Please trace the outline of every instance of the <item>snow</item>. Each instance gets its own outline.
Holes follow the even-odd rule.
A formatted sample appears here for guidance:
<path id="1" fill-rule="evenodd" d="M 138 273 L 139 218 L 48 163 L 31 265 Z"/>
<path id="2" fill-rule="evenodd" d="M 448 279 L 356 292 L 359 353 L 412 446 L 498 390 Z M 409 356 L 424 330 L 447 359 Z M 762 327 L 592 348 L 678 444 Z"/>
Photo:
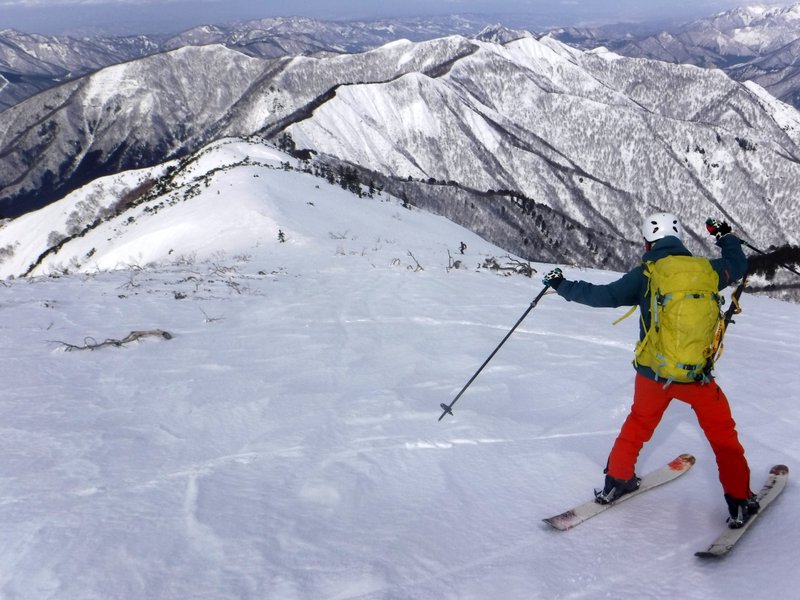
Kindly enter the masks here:
<path id="1" fill-rule="evenodd" d="M 118 99 L 119 96 L 130 97 L 140 91 L 142 83 L 134 78 L 126 64 L 121 64 L 108 67 L 97 72 L 95 77 L 89 78 L 86 92 L 87 102 L 95 106 L 104 106 L 111 99 Z"/>
<path id="2" fill-rule="evenodd" d="M 442 218 L 406 209 L 389 197 L 361 198 L 297 171 L 243 165 L 218 171 L 201 194 L 146 216 L 120 231 L 102 228 L 72 243 L 93 245 L 97 253 L 67 275 L 11 279 L 0 283 L 0 360 L 4 368 L 0 401 L 0 597 L 12 599 L 343 599 L 726 598 L 783 597 L 800 582 L 793 558 L 800 538 L 793 481 L 727 559 L 708 563 L 693 557 L 724 528 L 725 509 L 713 456 L 688 407 L 674 402 L 640 457 L 638 472 L 653 470 L 684 451 L 696 455 L 698 464 L 688 474 L 565 533 L 552 530 L 540 520 L 591 497 L 632 396 L 635 318 L 611 325 L 624 309 L 590 309 L 547 294 L 440 423 L 440 403 L 449 403 L 542 289 L 539 277 L 504 276 L 477 266 L 506 253 Z M 746 294 L 718 369 L 718 380 L 730 398 L 757 489 L 771 465 L 784 462 L 793 470 L 799 459 L 796 342 L 800 335 L 799 306 Z M 153 329 L 168 331 L 173 339 L 150 335 L 124 346 L 68 351 L 66 344 L 83 347 Z M 202 169 L 232 163 L 238 150 L 255 158 L 256 148 L 242 143 L 205 155 Z M 616 273 L 565 268 L 566 277 L 607 283 Z M 123 249 L 147 261 L 115 271 Z M 257 160 L 278 162 L 287 158 L 266 148 Z M 67 245 L 62 261 L 86 251 Z M 40 271 L 59 274 L 55 259 Z M 277 226 L 286 232 L 287 242 L 277 242 Z M 449 253 L 465 267 L 451 270 Z M 224 232 L 238 222 L 234 238 Z"/>
<path id="3" fill-rule="evenodd" d="M 623 56 L 611 51 L 605 46 L 599 46 L 587 52 L 587 54 L 591 54 L 610 61 L 620 60 L 624 58 Z"/>
<path id="4" fill-rule="evenodd" d="M 769 108 L 771 116 L 775 121 L 787 134 L 795 143 L 800 143 L 800 113 L 792 106 L 782 102 L 773 96 L 765 89 L 753 81 L 748 81 L 743 84 L 748 91 L 758 98 L 761 103 Z"/>

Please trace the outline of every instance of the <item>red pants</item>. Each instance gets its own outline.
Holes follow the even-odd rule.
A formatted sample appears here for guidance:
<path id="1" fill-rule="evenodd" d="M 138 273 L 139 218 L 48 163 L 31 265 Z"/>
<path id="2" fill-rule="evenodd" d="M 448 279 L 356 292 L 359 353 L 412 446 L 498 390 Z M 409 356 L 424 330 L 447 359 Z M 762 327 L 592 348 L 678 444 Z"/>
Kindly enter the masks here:
<path id="1" fill-rule="evenodd" d="M 719 478 L 724 492 L 735 498 L 746 498 L 752 495 L 750 488 L 750 470 L 737 434 L 727 398 L 714 381 L 704 384 L 672 384 L 664 388 L 662 384 L 637 373 L 633 404 L 630 412 L 610 453 L 607 472 L 613 477 L 624 480 L 632 478 L 639 453 L 644 443 L 650 440 L 672 398 L 688 403 L 692 407 L 715 455 L 719 471 Z"/>

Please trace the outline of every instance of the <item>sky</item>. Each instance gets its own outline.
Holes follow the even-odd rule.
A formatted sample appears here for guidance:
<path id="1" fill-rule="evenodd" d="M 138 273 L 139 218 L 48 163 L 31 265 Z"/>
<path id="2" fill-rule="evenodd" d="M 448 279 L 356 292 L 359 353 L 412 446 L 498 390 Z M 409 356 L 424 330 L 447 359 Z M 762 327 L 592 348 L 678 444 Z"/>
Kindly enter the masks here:
<path id="1" fill-rule="evenodd" d="M 507 253 L 439 216 L 405 208 L 387 196 L 359 198 L 310 174 L 282 168 L 295 160 L 257 142 L 221 140 L 176 175 L 173 189 L 69 242 L 34 277 L 0 281 L 0 491 L 0 598 L 11 600 L 462 600 L 711 599 L 787 598 L 800 584 L 796 469 L 800 456 L 797 352 L 800 306 L 747 293 L 727 337 L 716 375 L 730 402 L 758 491 L 773 464 L 789 465 L 789 483 L 727 558 L 712 562 L 694 557 L 725 530 L 726 509 L 713 455 L 689 406 L 674 401 L 638 460 L 637 471 L 645 475 L 685 452 L 696 456 L 696 465 L 681 477 L 562 533 L 541 521 L 589 499 L 603 480 L 605 460 L 631 402 L 634 374 L 631 361 L 638 325 L 635 317 L 613 325 L 624 309 L 596 309 L 546 294 L 442 420 L 440 403 L 449 403 L 542 289 L 540 275 L 553 265 L 534 264 L 539 276 L 504 275 L 479 267 L 489 256 L 503 260 Z M 49 231 L 64 230 L 70 208 L 93 197 L 109 205 L 118 197 L 108 191 L 137 182 L 139 174 L 130 171 L 94 182 L 58 203 L 10 223 L 0 235 L 16 230 L 21 253 Z M 604 284 L 620 275 L 569 266 L 566 275 Z M 124 345 L 97 344 L 129 337 L 133 330 L 143 335 Z M 449 268 L 450 253 L 464 268 Z"/>
<path id="2" fill-rule="evenodd" d="M 542 30 L 552 27 L 570 25 L 673 20 L 681 22 L 723 11 L 738 6 L 757 3 L 739 0 L 511 0 L 499 3 L 495 0 L 411 0 L 378 2 L 371 0 L 235 0 L 0 0 L 0 29 L 12 28 L 27 32 L 49 34 L 102 31 L 116 34 L 139 33 L 174 33 L 199 24 L 220 24 L 276 16 L 305 16 L 328 20 L 342 20 L 463 13 L 482 14 L 517 19 L 523 16 L 529 30 Z"/>

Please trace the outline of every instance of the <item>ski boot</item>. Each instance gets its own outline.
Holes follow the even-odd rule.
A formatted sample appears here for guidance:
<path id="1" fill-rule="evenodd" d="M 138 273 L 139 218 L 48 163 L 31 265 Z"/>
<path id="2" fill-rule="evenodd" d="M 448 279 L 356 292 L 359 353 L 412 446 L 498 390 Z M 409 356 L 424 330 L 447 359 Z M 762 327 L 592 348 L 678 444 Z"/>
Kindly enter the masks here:
<path id="1" fill-rule="evenodd" d="M 729 517 L 727 521 L 729 528 L 736 529 L 743 527 L 751 517 L 759 511 L 760 506 L 754 494 L 747 499 L 738 499 L 726 494 L 724 495 L 729 511 Z"/>
<path id="2" fill-rule="evenodd" d="M 634 491 L 638 489 L 640 485 L 641 479 L 635 475 L 630 480 L 622 480 L 614 478 L 606 474 L 605 483 L 603 490 L 595 490 L 595 501 L 600 504 L 608 504 L 616 500 L 620 497 L 626 494 Z"/>

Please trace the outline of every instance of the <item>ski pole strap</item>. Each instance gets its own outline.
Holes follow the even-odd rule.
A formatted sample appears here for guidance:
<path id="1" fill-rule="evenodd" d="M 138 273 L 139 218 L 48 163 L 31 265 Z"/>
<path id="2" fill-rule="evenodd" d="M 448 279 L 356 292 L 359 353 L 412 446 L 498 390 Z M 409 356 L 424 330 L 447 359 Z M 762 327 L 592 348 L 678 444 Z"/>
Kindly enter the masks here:
<path id="1" fill-rule="evenodd" d="M 732 321 L 734 315 L 739 315 L 742 311 L 740 303 L 740 297 L 748 283 L 747 280 L 748 275 L 746 273 L 739 284 L 731 295 L 731 303 L 724 314 L 724 322 L 726 326 Z"/>
<path id="2" fill-rule="evenodd" d="M 739 298 L 738 296 L 731 296 L 731 301 L 734 307 L 732 314 L 740 314 L 742 311 L 740 303 Z"/>
<path id="3" fill-rule="evenodd" d="M 741 313 L 740 297 L 744 290 L 747 284 L 747 274 L 745 274 L 739 284 L 731 295 L 731 303 L 722 318 L 712 346 L 712 362 L 718 361 L 722 355 L 724 348 L 723 339 L 729 325 L 733 320 L 733 316 Z"/>

